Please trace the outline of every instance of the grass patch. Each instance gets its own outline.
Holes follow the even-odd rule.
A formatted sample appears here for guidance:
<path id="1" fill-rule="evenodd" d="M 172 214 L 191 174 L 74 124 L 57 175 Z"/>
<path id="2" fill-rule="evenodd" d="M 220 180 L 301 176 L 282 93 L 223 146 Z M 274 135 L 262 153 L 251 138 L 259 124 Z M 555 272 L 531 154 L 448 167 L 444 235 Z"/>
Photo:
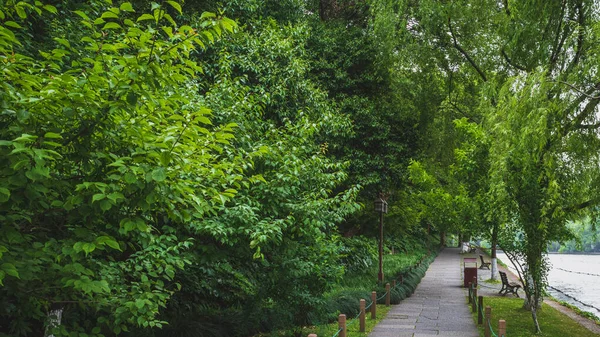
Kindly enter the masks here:
<path id="1" fill-rule="evenodd" d="M 597 335 L 588 330 L 569 317 L 544 303 L 542 309 L 538 311 L 538 320 L 540 324 L 541 334 L 534 334 L 534 327 L 531 312 L 522 308 L 523 303 L 523 299 L 498 297 L 485 297 L 483 305 L 492 307 L 491 325 L 496 335 L 498 331 L 498 320 L 502 319 L 506 321 L 507 330 L 505 335 L 513 337 L 562 337 L 567 336 L 592 337 Z M 484 326 L 478 326 L 480 336 L 484 336 Z M 474 322 L 477 322 L 477 313 L 473 313 Z"/>
<path id="2" fill-rule="evenodd" d="M 367 337 L 376 325 L 378 323 L 384 318 L 392 307 L 379 304 L 377 306 L 377 317 L 373 320 L 369 311 L 366 312 L 365 327 L 365 332 L 363 333 L 359 332 L 360 325 L 357 318 L 352 317 L 352 321 L 347 317 L 347 335 L 352 336 L 356 336 Z M 302 336 L 307 336 L 310 334 L 317 334 L 318 336 L 329 337 L 333 336 L 338 330 L 338 322 L 329 324 L 309 327 L 305 327 L 302 332 Z"/>
<path id="3" fill-rule="evenodd" d="M 483 281 L 486 283 L 493 284 L 498 284 L 502 283 L 501 280 L 495 279 L 488 279 Z"/>

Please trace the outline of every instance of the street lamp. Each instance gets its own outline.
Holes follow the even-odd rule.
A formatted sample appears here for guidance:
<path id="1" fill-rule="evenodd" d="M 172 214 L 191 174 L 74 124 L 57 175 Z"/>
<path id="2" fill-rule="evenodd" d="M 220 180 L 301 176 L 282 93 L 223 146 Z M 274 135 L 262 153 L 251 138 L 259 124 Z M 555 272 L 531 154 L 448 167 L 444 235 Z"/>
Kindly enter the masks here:
<path id="1" fill-rule="evenodd" d="M 379 198 L 375 200 L 374 205 L 375 211 L 380 213 L 380 217 L 379 230 L 380 234 L 379 243 L 379 266 L 378 281 L 382 283 L 384 278 L 383 269 L 383 214 L 388 212 L 388 206 L 387 202 L 383 199 L 383 195 L 380 194 Z"/>

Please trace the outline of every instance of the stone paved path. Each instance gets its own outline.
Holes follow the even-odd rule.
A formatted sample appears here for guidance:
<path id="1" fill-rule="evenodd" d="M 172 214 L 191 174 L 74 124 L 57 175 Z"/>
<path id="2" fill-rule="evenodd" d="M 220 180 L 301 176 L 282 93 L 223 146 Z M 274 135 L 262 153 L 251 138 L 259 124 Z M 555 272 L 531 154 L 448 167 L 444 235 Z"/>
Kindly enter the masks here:
<path id="1" fill-rule="evenodd" d="M 430 266 L 425 276 L 421 281 L 414 294 L 393 307 L 385 318 L 377 325 L 369 336 L 374 337 L 426 337 L 435 336 L 458 337 L 479 337 L 478 331 L 470 313 L 470 309 L 466 301 L 468 293 L 466 289 L 462 288 L 462 274 L 460 248 L 445 248 Z"/>

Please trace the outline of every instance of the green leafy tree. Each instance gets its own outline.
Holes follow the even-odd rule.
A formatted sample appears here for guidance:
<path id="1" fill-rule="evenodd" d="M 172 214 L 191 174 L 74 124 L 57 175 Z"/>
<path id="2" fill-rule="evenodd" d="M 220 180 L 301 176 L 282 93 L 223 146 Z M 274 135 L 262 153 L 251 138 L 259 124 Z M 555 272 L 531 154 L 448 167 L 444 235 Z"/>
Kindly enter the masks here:
<path id="1" fill-rule="evenodd" d="M 597 49 L 594 44 L 597 22 L 592 1 L 535 2 L 460 2 L 422 1 L 398 6 L 407 23 L 401 27 L 423 46 L 434 59 L 447 81 L 448 97 L 457 97 L 448 101 L 454 110 L 463 111 L 470 122 L 482 123 L 489 146 L 489 159 L 487 220 L 502 224 L 499 235 L 504 241 L 505 249 L 512 249 L 527 265 L 527 274 L 523 279 L 536 331 L 540 331 L 536 313 L 545 285 L 544 255 L 549 240 L 564 238 L 566 234 L 565 220 L 576 216 L 597 203 L 597 197 L 592 188 L 597 182 L 598 173 L 595 165 L 597 137 L 593 134 L 597 128 L 597 81 L 588 75 L 597 65 Z"/>
<path id="2" fill-rule="evenodd" d="M 153 5 L 147 14 L 139 14 L 129 2 L 103 5 L 97 16 L 85 11 L 58 14 L 71 18 L 79 39 L 58 35 L 52 37 L 54 47 L 30 56 L 24 55 L 28 35 L 18 33 L 44 11 L 57 13 L 54 6 L 23 2 L 4 2 L 0 10 L 0 57 L 2 61 L 0 131 L 0 245 L 0 334 L 14 336 L 47 333 L 58 335 L 100 335 L 120 332 L 134 326 L 159 327 L 165 323 L 155 316 L 179 286 L 174 280 L 175 273 L 190 262 L 182 253 L 193 245 L 192 238 L 178 235 L 178 229 L 192 225 L 215 213 L 233 196 L 243 179 L 240 168 L 250 161 L 248 154 L 223 156 L 224 151 L 234 151 L 230 145 L 235 125 L 212 125 L 210 112 L 193 93 L 198 85 L 192 78 L 203 70 L 190 57 L 190 53 L 202 48 L 224 32 L 233 31 L 235 23 L 207 12 L 195 25 L 178 25 L 172 16 L 181 12 L 181 5 L 173 0 Z M 51 311 L 61 317 L 47 317 Z"/>

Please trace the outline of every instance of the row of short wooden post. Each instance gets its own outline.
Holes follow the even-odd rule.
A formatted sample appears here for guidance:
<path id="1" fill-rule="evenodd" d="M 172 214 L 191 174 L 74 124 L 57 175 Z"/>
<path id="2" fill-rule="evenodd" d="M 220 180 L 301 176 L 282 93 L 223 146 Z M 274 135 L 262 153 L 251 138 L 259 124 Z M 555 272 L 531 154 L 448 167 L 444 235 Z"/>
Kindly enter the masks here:
<path id="1" fill-rule="evenodd" d="M 366 326 L 365 318 L 366 312 L 366 303 L 365 299 L 361 299 L 360 302 L 359 329 L 360 332 L 365 332 Z M 346 315 L 341 313 L 338 317 L 338 326 L 340 330 L 339 337 L 347 337 L 346 324 Z M 391 286 L 390 283 L 386 283 L 385 289 L 386 289 L 385 305 L 390 307 L 391 301 L 391 294 L 390 289 L 396 287 L 396 280 L 393 280 Z M 376 307 L 377 295 L 375 291 L 372 291 L 371 298 L 372 304 L 370 308 L 371 315 L 371 319 L 376 319 Z M 419 262 L 418 265 L 422 263 L 426 256 L 423 256 Z M 403 278 L 400 274 L 399 279 L 401 285 L 403 282 Z M 309 334 L 308 337 L 317 337 L 317 334 Z M 409 272 L 412 272 L 413 267 L 409 267 Z M 428 257 L 430 252 L 428 251 Z"/>
<path id="2" fill-rule="evenodd" d="M 366 328 L 366 299 L 360 299 L 359 332 L 365 332 Z M 338 326 L 341 330 L 338 336 L 341 337 L 347 337 L 346 324 L 346 315 L 341 313 L 338 317 Z M 371 296 L 372 305 L 370 306 L 371 320 L 376 319 L 376 307 L 377 295 L 376 291 L 372 291 Z M 390 307 L 391 301 L 391 293 L 390 291 L 391 287 L 396 287 L 396 281 L 394 280 L 390 286 L 390 283 L 386 283 L 385 289 L 386 289 L 385 305 Z M 317 334 L 309 334 L 308 337 L 317 337 Z M 400 281 L 402 284 L 402 276 L 400 276 Z"/>
<path id="3" fill-rule="evenodd" d="M 483 308 L 483 296 L 477 296 L 477 279 L 478 278 L 474 277 L 472 282 L 469 283 L 469 289 L 470 293 L 468 298 L 472 308 L 472 312 L 477 311 L 478 315 L 478 325 L 484 324 L 483 319 L 482 311 L 476 308 Z M 485 315 L 484 336 L 487 337 L 491 337 L 491 328 L 489 322 L 491 318 L 491 307 L 486 305 L 485 310 Z M 498 325 L 498 337 L 506 337 L 506 320 L 499 320 Z M 473 300 L 477 297 L 477 301 Z"/>

